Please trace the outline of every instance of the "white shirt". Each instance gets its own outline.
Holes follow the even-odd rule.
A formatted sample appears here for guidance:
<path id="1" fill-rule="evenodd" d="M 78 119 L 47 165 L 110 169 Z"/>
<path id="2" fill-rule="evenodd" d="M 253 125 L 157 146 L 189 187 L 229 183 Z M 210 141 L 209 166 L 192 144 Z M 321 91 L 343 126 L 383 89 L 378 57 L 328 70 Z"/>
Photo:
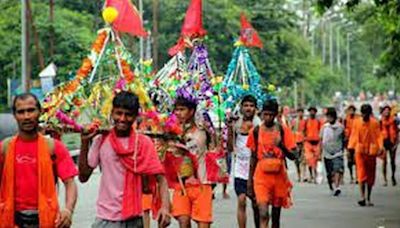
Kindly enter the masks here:
<path id="1" fill-rule="evenodd" d="M 235 154 L 234 173 L 234 177 L 236 178 L 240 178 L 246 180 L 248 179 L 249 174 L 250 162 L 251 154 L 251 150 L 246 146 L 248 135 L 240 134 L 239 132 L 236 137 Z"/>
<path id="2" fill-rule="evenodd" d="M 236 123 L 234 127 L 234 132 L 236 132 L 235 145 L 234 151 L 235 153 L 234 167 L 233 174 L 235 178 L 239 178 L 241 179 L 248 180 L 250 164 L 251 152 L 251 150 L 246 146 L 247 142 L 248 134 L 239 133 L 238 131 L 243 123 L 243 117 L 241 116 L 239 120 Z M 254 116 L 253 121 L 253 127 L 254 127 L 261 124 L 261 120 L 258 116 Z"/>

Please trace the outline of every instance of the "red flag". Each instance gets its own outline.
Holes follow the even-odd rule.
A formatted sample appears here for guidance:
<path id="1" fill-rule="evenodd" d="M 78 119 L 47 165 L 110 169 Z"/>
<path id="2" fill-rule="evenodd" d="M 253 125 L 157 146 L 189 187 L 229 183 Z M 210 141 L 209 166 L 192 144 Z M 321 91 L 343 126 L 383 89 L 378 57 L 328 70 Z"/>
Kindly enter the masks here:
<path id="1" fill-rule="evenodd" d="M 227 171 L 226 156 L 226 154 L 222 151 L 217 152 L 213 151 L 211 152 L 207 152 L 205 156 L 206 171 L 207 175 L 207 180 L 211 182 L 212 183 L 228 183 L 229 181 L 229 175 Z"/>
<path id="2" fill-rule="evenodd" d="M 256 47 L 263 48 L 263 45 L 261 40 L 257 32 L 253 27 L 248 21 L 243 13 L 241 13 L 241 19 L 240 17 L 241 23 L 241 30 L 240 41 L 242 41 L 246 47 Z"/>
<path id="3" fill-rule="evenodd" d="M 170 56 L 172 56 L 176 55 L 179 51 L 183 51 L 187 46 L 187 42 L 186 44 L 185 39 L 187 37 L 191 38 L 200 37 L 204 36 L 207 32 L 203 27 L 202 16 L 202 0 L 191 0 L 190 4 L 189 4 L 181 30 L 181 36 L 178 41 L 176 45 L 170 48 L 168 52 Z"/>
<path id="4" fill-rule="evenodd" d="M 191 0 L 191 2 L 186 13 L 184 23 L 182 27 L 181 34 L 185 36 L 191 36 L 189 37 L 198 36 L 203 36 L 206 34 L 206 30 L 203 28 L 202 15 L 202 0 Z"/>
<path id="5" fill-rule="evenodd" d="M 118 15 L 117 19 L 113 23 L 113 29 L 117 31 L 129 33 L 133 36 L 147 36 L 147 33 L 143 27 L 141 18 L 139 13 L 135 6 L 131 2 L 130 0 L 106 0 L 106 7 L 114 7 L 118 11 Z"/>

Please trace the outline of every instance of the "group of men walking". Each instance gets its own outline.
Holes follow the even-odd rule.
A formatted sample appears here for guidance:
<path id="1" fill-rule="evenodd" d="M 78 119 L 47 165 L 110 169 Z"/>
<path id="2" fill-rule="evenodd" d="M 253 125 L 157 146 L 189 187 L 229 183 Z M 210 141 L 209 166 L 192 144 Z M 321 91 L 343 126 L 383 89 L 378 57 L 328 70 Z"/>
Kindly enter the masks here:
<path id="1" fill-rule="evenodd" d="M 372 108 L 368 103 L 361 106 L 360 115 L 356 114 L 356 108 L 353 104 L 347 108 L 345 118 L 341 119 L 338 116 L 335 108 L 328 108 L 324 110 L 325 116 L 319 120 L 315 117 L 317 109 L 313 107 L 309 108 L 309 117 L 305 120 L 303 109 L 299 109 L 297 116 L 292 122 L 292 128 L 295 133 L 296 141 L 301 155 L 300 160 L 296 162 L 298 177 L 298 181 L 301 181 L 301 177 L 307 174 L 301 168 L 302 164 L 309 168 L 309 175 L 311 182 L 315 182 L 316 170 L 316 161 L 320 160 L 324 162 L 326 170 L 328 184 L 336 197 L 341 193 L 340 184 L 343 183 L 344 163 L 344 155 L 347 154 L 347 165 L 350 176 L 350 183 L 359 183 L 361 195 L 361 200 L 358 202 L 360 206 L 373 205 L 370 197 L 375 180 L 376 162 L 377 158 L 382 159 L 382 170 L 384 186 L 388 186 L 387 173 L 387 161 L 389 156 L 392 177 L 391 175 L 392 186 L 397 185 L 395 174 L 396 166 L 395 161 L 398 142 L 398 124 L 392 111 L 391 106 L 386 105 L 380 109 L 380 118 L 374 116 Z M 354 178 L 353 165 L 356 169 L 356 178 Z M 307 181 L 309 179 L 305 178 L 303 180 Z"/>
<path id="2" fill-rule="evenodd" d="M 140 133 L 137 118 L 139 114 L 139 101 L 137 96 L 129 92 L 120 92 L 114 97 L 111 118 L 114 126 L 108 131 L 85 129 L 81 135 L 81 151 L 77 170 L 64 144 L 56 139 L 45 137 L 39 127 L 40 103 L 34 95 L 29 93 L 16 96 L 13 105 L 13 112 L 19 128 L 18 134 L 1 142 L 0 165 L 0 228 L 17 227 L 70 227 L 78 194 L 74 177 L 78 176 L 80 182 L 87 183 L 96 167 L 101 169 L 100 187 L 96 207 L 96 219 L 91 227 L 150 227 L 148 211 L 152 211 L 160 227 L 168 226 L 172 217 L 176 219 L 180 227 L 191 227 L 191 221 L 196 222 L 199 227 L 210 227 L 213 220 L 213 182 L 209 180 L 210 172 L 206 163 L 211 159 L 209 155 L 219 149 L 214 137 L 208 128 L 196 122 L 197 101 L 189 96 L 178 96 L 173 107 L 177 126 L 166 126 L 160 134 L 151 138 Z M 359 206 L 372 206 L 371 195 L 375 179 L 376 161 L 379 156 L 383 161 L 384 185 L 388 185 L 386 167 L 388 156 L 392 173 L 391 182 L 396 186 L 395 161 L 398 131 L 396 120 L 391 114 L 391 106 L 382 107 L 380 120 L 373 116 L 371 105 L 366 104 L 361 107 L 361 115 L 357 115 L 355 106 L 349 106 L 346 118 L 341 122 L 334 108 L 326 108 L 323 119 L 317 117 L 317 110 L 314 106 L 308 109 L 309 117 L 305 118 L 303 109 L 298 109 L 296 117 L 290 120 L 287 108 L 281 108 L 275 99 L 265 101 L 262 107 L 257 107 L 257 99 L 248 94 L 239 101 L 240 111 L 238 118 L 228 115 L 226 124 L 228 130 L 227 151 L 233 155 L 233 183 L 237 199 L 237 222 L 239 227 L 246 227 L 246 203 L 250 199 L 255 227 L 267 227 L 271 220 L 272 227 L 280 227 L 281 209 L 292 207 L 291 191 L 293 186 L 288 176 L 288 160 L 293 160 L 296 165 L 298 181 L 317 182 L 317 167 L 320 161 L 325 164 L 328 185 L 334 196 L 340 196 L 344 170 L 344 157 L 346 153 L 351 182 L 354 182 L 353 166 L 356 166 L 356 180 L 359 184 L 361 196 Z M 59 178 L 65 187 L 66 197 L 62 209 L 58 201 L 57 188 Z"/>

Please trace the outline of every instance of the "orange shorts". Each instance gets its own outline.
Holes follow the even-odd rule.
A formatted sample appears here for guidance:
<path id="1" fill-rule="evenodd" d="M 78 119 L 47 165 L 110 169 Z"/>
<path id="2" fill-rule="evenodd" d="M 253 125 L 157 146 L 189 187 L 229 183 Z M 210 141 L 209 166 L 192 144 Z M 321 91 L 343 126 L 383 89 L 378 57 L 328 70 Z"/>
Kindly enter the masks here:
<path id="1" fill-rule="evenodd" d="M 304 149 L 305 153 L 304 154 L 306 162 L 309 167 L 316 168 L 318 160 L 319 160 L 320 156 L 320 149 L 319 144 L 314 145 L 309 142 L 306 141 L 304 144 Z"/>
<path id="2" fill-rule="evenodd" d="M 189 186 L 185 188 L 187 195 L 184 195 L 182 190 L 174 190 L 172 201 L 172 215 L 175 217 L 184 216 L 182 215 L 190 216 L 195 222 L 212 223 L 212 195 L 213 193 L 211 185 L 201 185 L 199 186 Z"/>
<path id="3" fill-rule="evenodd" d="M 363 154 L 359 152 L 355 154 L 356 168 L 357 176 L 359 183 L 366 182 L 368 185 L 373 186 L 375 182 L 376 168 L 376 157 Z"/>
<path id="4" fill-rule="evenodd" d="M 256 198 L 257 204 L 267 204 L 276 207 L 290 208 L 292 205 L 291 193 L 292 185 L 290 181 L 287 176 L 286 169 L 282 169 L 278 174 L 268 174 L 263 172 L 261 168 L 257 165 L 254 177 L 254 191 Z"/>
<path id="5" fill-rule="evenodd" d="M 142 207 L 143 211 L 148 211 L 152 209 L 152 202 L 153 198 L 152 194 L 142 194 Z"/>

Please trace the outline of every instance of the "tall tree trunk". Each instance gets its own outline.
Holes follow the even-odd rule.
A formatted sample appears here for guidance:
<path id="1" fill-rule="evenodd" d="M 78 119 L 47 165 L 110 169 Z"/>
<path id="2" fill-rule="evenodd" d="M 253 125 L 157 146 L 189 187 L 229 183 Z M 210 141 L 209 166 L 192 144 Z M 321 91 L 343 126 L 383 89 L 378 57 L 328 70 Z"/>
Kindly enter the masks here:
<path id="1" fill-rule="evenodd" d="M 101 15 L 103 8 L 105 4 L 105 0 L 103 3 L 103 0 L 98 0 L 94 1 L 92 0 L 93 2 L 96 14 L 97 15 Z M 94 29 L 97 30 L 102 27 L 103 21 L 101 16 L 96 16 L 94 22 Z"/>
<path id="2" fill-rule="evenodd" d="M 22 6 L 21 13 L 24 15 L 21 15 L 22 35 L 22 39 L 21 46 L 22 50 L 21 53 L 22 57 L 21 55 L 22 80 L 23 92 L 26 92 L 30 90 L 31 67 L 30 56 L 29 57 L 30 44 L 30 31 L 29 27 L 30 23 L 28 15 L 27 5 L 25 0 L 22 3 L 21 8 Z"/>
<path id="3" fill-rule="evenodd" d="M 34 40 L 34 44 L 36 48 L 38 60 L 39 60 L 39 65 L 41 69 L 44 69 L 45 67 L 45 63 L 44 59 L 40 46 L 38 33 L 33 19 L 31 7 L 30 2 L 30 0 L 25 0 L 26 2 L 27 8 L 28 20 L 31 26 L 32 31 Z"/>
<path id="4" fill-rule="evenodd" d="M 50 45 L 49 49 L 50 55 L 51 60 L 53 60 L 53 58 L 55 50 L 55 39 L 54 34 L 55 36 L 54 29 L 54 0 L 49 0 L 49 21 L 51 25 L 50 28 L 49 35 L 50 41 Z"/>
<path id="5" fill-rule="evenodd" d="M 159 0 L 153 0 L 153 29 L 152 33 L 153 41 L 153 64 L 155 70 L 159 69 L 158 68 L 159 53 L 158 50 L 158 38 L 159 34 L 158 29 L 158 25 L 159 7 Z"/>

